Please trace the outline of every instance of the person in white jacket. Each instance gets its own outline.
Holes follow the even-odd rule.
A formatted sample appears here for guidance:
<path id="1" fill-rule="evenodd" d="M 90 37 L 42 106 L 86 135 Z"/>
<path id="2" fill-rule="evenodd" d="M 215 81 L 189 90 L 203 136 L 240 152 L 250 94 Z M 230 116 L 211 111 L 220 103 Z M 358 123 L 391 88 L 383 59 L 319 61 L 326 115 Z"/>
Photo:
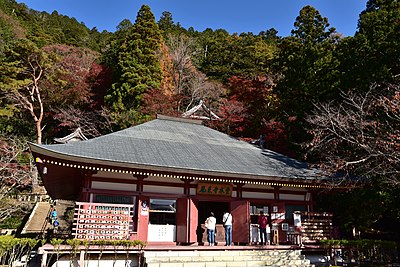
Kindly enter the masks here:
<path id="1" fill-rule="evenodd" d="M 205 226 L 207 229 L 207 237 L 209 244 L 209 246 L 214 246 L 215 244 L 215 233 L 216 223 L 216 219 L 213 212 L 211 212 L 209 217 L 207 218 L 205 222 Z"/>

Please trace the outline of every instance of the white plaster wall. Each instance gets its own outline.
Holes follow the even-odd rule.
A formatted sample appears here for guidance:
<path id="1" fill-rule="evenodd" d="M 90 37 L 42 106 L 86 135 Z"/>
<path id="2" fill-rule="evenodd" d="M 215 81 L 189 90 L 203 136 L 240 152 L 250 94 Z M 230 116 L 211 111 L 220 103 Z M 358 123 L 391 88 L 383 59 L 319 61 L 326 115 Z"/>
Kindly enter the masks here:
<path id="1" fill-rule="evenodd" d="M 149 224 L 148 227 L 148 241 L 159 242 L 175 242 L 176 238 L 176 226 L 174 225 L 155 225 Z"/>
<path id="2" fill-rule="evenodd" d="M 143 186 L 143 190 L 146 194 L 148 192 L 157 193 L 161 193 L 178 194 L 183 194 L 184 192 L 184 191 L 183 187 L 176 187 L 158 186 L 149 185 L 145 185 Z"/>
<path id="3" fill-rule="evenodd" d="M 261 185 L 251 184 L 247 184 L 242 187 L 245 189 L 249 189 L 251 188 L 258 189 L 273 190 L 273 187 L 271 186 Z"/>
<path id="4" fill-rule="evenodd" d="M 272 193 L 253 192 L 248 192 L 244 191 L 246 192 L 242 192 L 242 197 L 244 198 L 248 198 L 265 199 L 274 199 L 274 194 Z"/>
<path id="5" fill-rule="evenodd" d="M 184 181 L 181 180 L 177 178 L 167 177 L 152 176 L 148 176 L 150 177 L 145 178 L 145 181 L 151 181 L 164 182 L 168 182 L 180 184 L 184 184 Z"/>
<path id="6" fill-rule="evenodd" d="M 304 201 L 305 197 L 304 195 L 300 195 L 286 194 L 279 194 L 279 199 L 282 200 L 293 200 Z"/>
<path id="7" fill-rule="evenodd" d="M 303 192 L 307 192 L 307 189 L 306 188 L 296 187 L 283 187 L 279 189 L 281 190 L 285 190 L 296 191 Z"/>
<path id="8" fill-rule="evenodd" d="M 196 188 L 190 188 L 190 195 L 194 196 L 195 194 L 196 196 L 197 192 Z"/>
<path id="9" fill-rule="evenodd" d="M 92 188 L 95 189 L 115 190 L 130 191 L 136 191 L 136 184 L 117 183 L 110 182 L 106 182 L 92 181 Z"/>

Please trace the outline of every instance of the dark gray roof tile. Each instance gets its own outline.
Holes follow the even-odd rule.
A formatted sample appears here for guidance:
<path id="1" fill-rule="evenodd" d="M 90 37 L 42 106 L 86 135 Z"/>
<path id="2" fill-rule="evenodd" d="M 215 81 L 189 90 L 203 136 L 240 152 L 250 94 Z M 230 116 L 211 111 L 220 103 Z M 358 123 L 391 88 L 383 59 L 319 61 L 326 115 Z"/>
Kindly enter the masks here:
<path id="1" fill-rule="evenodd" d="M 251 175 L 265 177 L 276 177 L 293 179 L 297 178 L 311 180 L 318 177 L 318 172 L 308 169 L 306 164 L 268 150 L 264 150 L 202 125 L 166 119 L 157 119 L 152 121 L 120 131 L 85 141 L 64 144 L 40 145 L 43 149 L 70 156 L 116 162 L 164 167 L 172 167 L 183 170 L 193 170 L 220 173 Z"/>

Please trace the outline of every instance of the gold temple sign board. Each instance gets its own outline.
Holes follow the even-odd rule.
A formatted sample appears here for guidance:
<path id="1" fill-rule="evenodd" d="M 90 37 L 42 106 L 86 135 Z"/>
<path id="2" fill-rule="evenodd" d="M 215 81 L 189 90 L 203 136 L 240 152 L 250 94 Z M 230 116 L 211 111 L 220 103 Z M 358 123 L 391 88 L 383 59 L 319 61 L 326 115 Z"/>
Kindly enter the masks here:
<path id="1" fill-rule="evenodd" d="M 197 194 L 206 194 L 210 195 L 227 196 L 231 196 L 232 192 L 232 186 L 231 184 L 227 184 L 207 183 L 198 183 L 197 188 Z"/>

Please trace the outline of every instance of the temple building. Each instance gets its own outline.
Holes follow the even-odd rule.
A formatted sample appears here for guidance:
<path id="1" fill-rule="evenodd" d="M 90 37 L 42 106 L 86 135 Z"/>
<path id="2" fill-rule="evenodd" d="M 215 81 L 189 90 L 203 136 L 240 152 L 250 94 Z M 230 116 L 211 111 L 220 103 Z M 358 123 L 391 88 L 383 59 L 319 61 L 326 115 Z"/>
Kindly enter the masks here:
<path id="1" fill-rule="evenodd" d="M 257 217 L 261 210 L 268 215 L 274 231 L 274 242 L 289 242 L 292 233 L 296 232 L 308 215 L 313 215 L 313 193 L 327 186 L 322 172 L 309 168 L 306 164 L 282 155 L 236 139 L 215 130 L 202 125 L 202 121 L 162 116 L 158 116 L 157 119 L 113 133 L 88 140 L 48 145 L 30 144 L 43 183 L 52 199 L 72 200 L 76 202 L 75 217 L 73 233 L 77 239 L 138 239 L 150 243 L 188 245 L 206 243 L 204 222 L 212 211 L 217 219 L 217 242 L 223 243 L 222 217 L 225 210 L 233 215 L 233 242 L 239 244 L 248 244 L 257 241 L 253 227 L 257 224 Z"/>

